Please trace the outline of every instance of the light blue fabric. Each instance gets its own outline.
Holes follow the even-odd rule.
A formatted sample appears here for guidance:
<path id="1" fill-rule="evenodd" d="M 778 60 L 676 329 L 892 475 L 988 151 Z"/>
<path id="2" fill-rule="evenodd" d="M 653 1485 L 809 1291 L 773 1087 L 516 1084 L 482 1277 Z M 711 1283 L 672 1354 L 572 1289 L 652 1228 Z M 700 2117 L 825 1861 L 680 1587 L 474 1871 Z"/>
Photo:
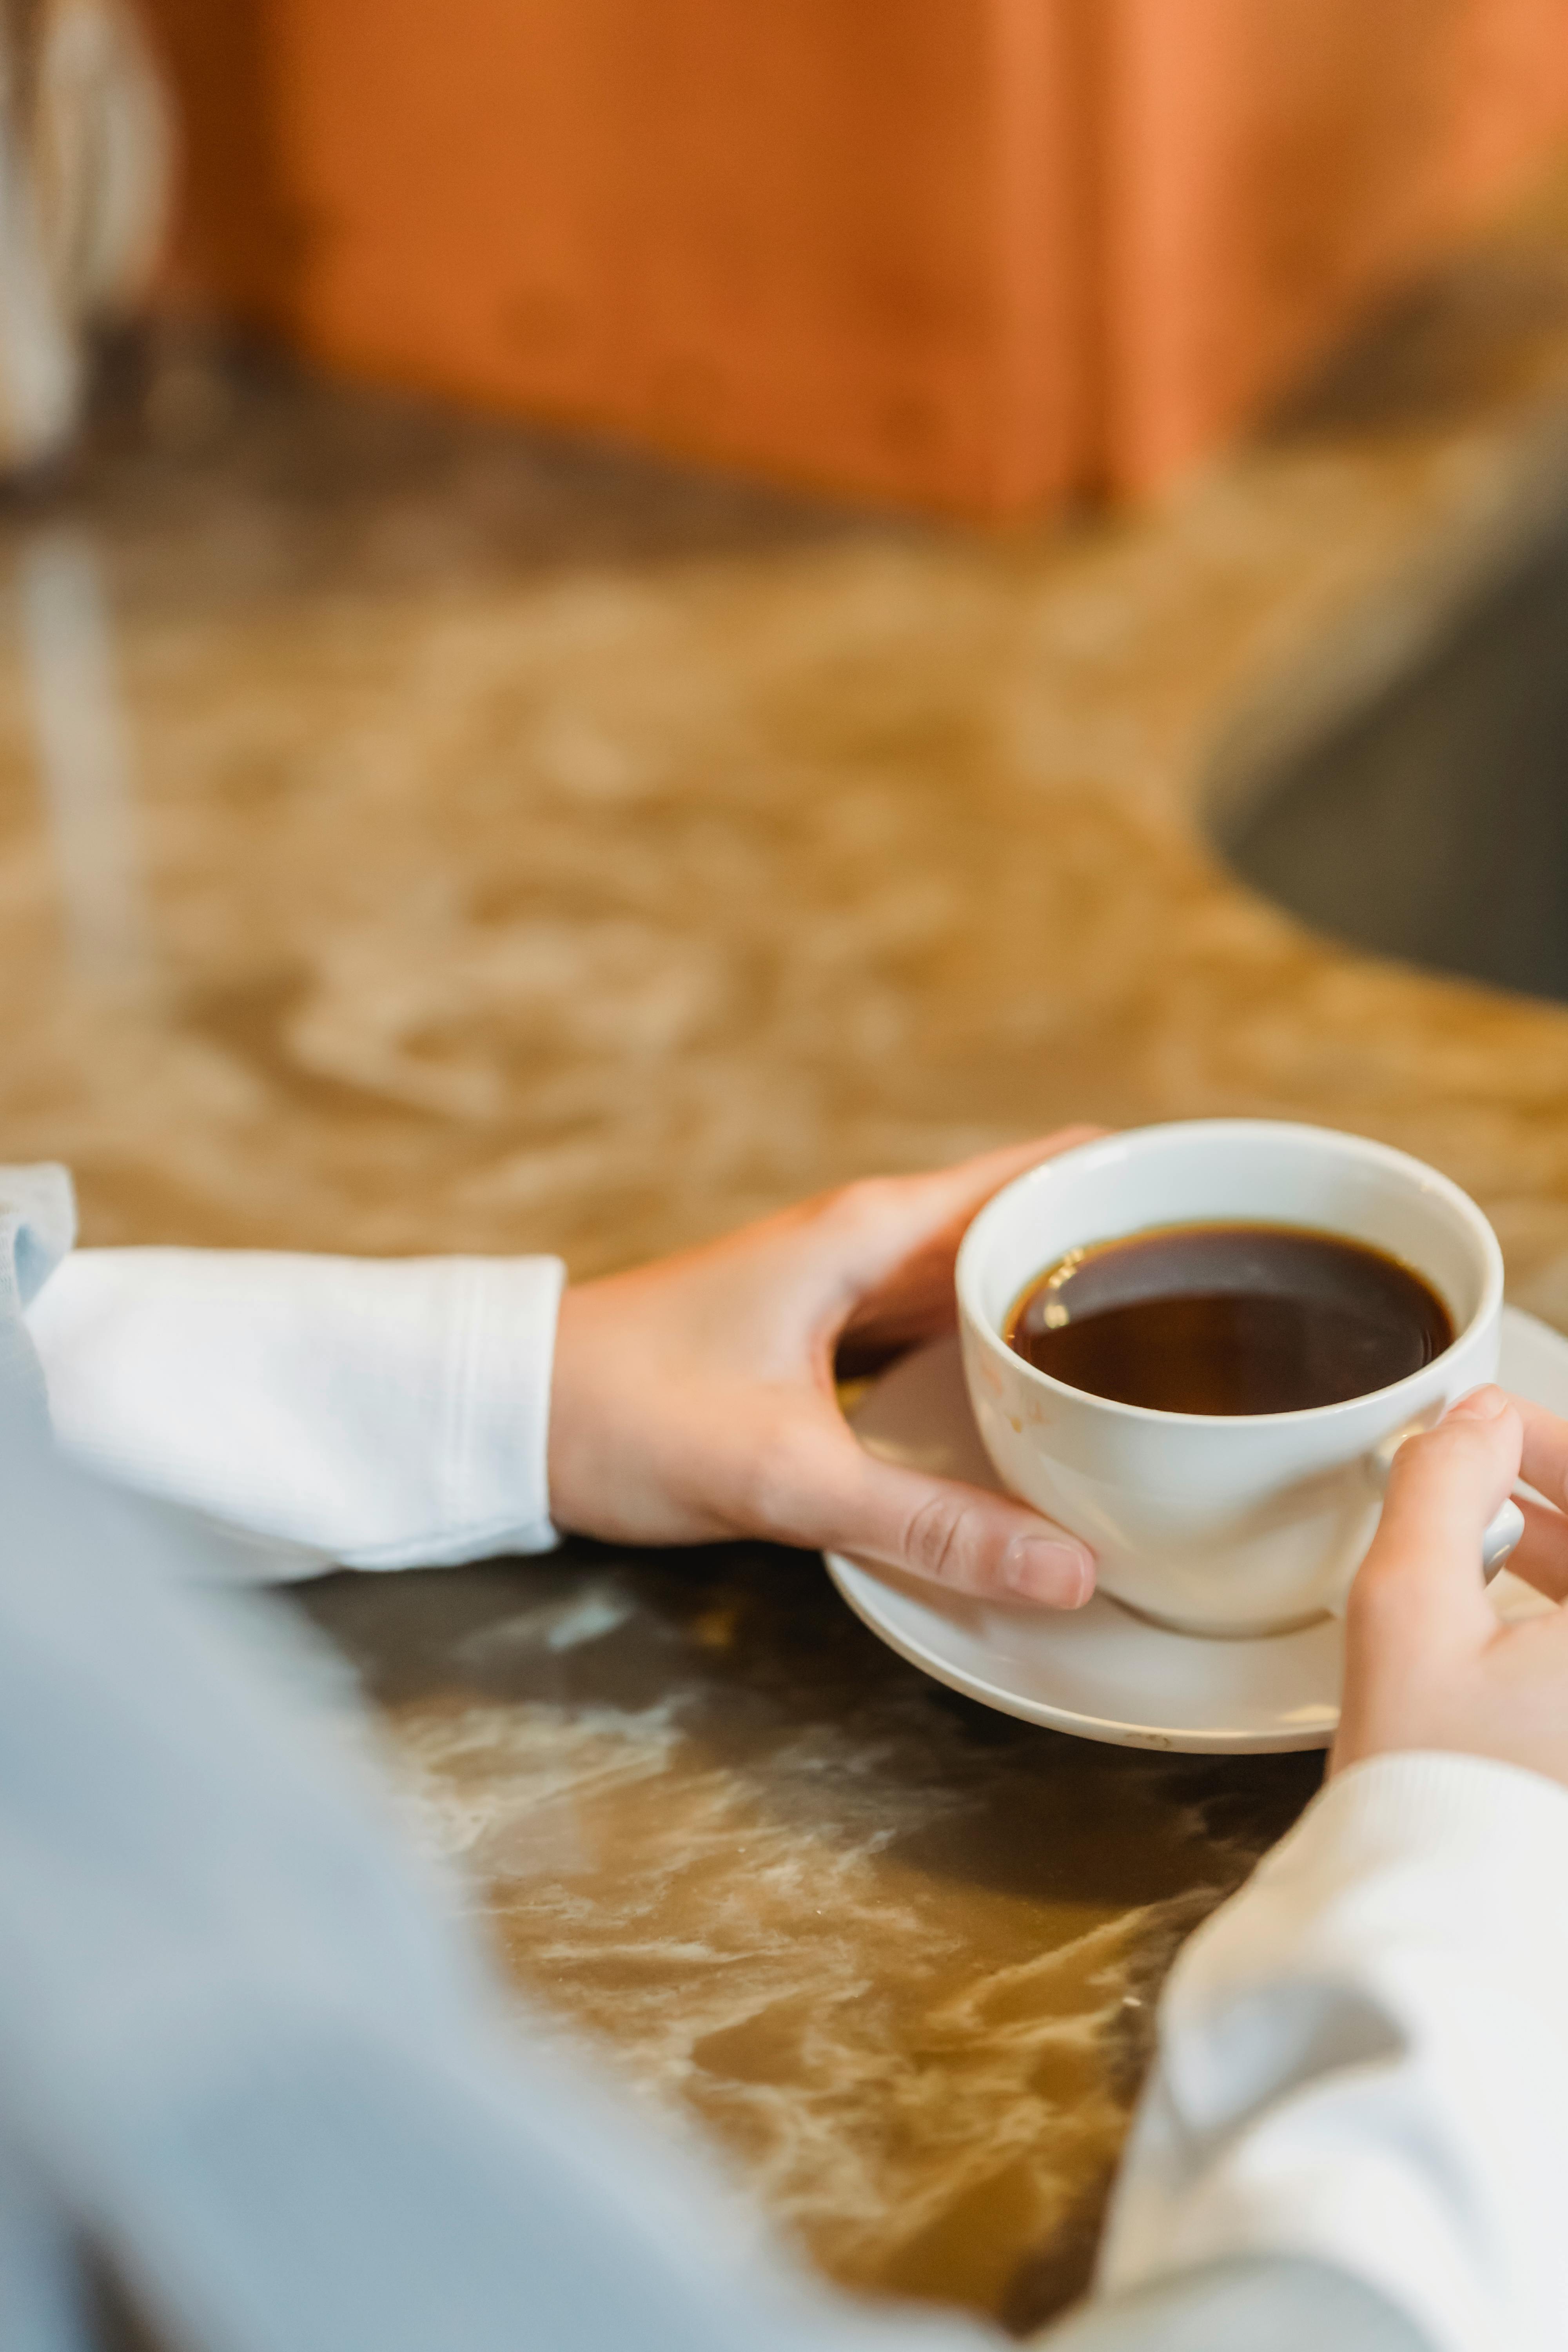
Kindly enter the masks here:
<path id="1" fill-rule="evenodd" d="M 518 2034 L 438 1893 L 404 1853 L 375 1793 L 309 1708 L 315 1668 L 259 1601 L 202 1598 L 142 1559 L 106 1499 L 77 1490 L 11 1431 L 0 1433 L 0 1475 L 10 1500 L 0 1564 L 0 2095 L 10 2176 L 37 2212 L 43 2183 L 58 2213 L 132 2284 L 167 2340 L 213 2352 L 597 2352 L 621 2342 L 651 2352 L 904 2343 L 973 2347 L 975 2334 L 955 2321 L 867 2317 L 774 2262 L 694 2155 L 646 2133 L 621 2104 Z M 5 2352 L 68 2352 L 72 2321 L 45 2232 L 39 2263 L 6 2313 Z"/>
<path id="2" fill-rule="evenodd" d="M 34 1167 L 0 1166 L 0 1392 L 11 1415 L 22 1414 L 36 1437 L 42 1438 L 47 1422 L 47 1405 L 41 1373 L 20 1318 L 74 1241 L 76 1226 L 74 1194 L 68 1171 L 55 1164 L 43 1164 Z"/>
<path id="3" fill-rule="evenodd" d="M 171 1577 L 147 1528 L 62 1473 L 44 1436 L 19 1306 L 70 1237 L 69 1195 L 58 1171 L 0 1181 L 0 1475 L 7 1499 L 0 1567 L 0 2339 L 5 2352 L 84 2352 L 76 2254 L 85 2245 L 108 2261 L 164 2342 L 193 2352 L 980 2352 L 1001 2340 L 952 2316 L 856 2306 L 780 2262 L 689 2149 L 655 2136 L 598 2085 L 522 2032 L 449 1916 L 456 1908 L 406 1854 L 375 1787 L 312 1705 L 319 1662 L 266 1602 L 216 1598 Z M 1413 2340 L 1374 2300 L 1324 2273 L 1252 2272 L 1237 2295 L 1226 2274 L 1072 2324 L 1060 2352 L 1214 2352 L 1334 2342 L 1337 2352 L 1412 2352 Z"/>

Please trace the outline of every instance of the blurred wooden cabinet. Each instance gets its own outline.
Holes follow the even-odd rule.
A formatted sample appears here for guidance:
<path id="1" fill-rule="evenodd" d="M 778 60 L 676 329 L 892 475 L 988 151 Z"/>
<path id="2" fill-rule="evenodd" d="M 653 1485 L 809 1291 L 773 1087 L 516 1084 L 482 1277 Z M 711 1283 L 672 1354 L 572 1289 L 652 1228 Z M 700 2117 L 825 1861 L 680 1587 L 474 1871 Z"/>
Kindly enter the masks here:
<path id="1" fill-rule="evenodd" d="M 147 0 L 187 122 L 182 268 L 210 297 L 335 366 L 572 422 L 778 477 L 984 517 L 1037 510 L 1083 487 L 1141 493 L 1169 480 L 1242 422 L 1384 285 L 1498 202 L 1568 124 L 1568 0 Z"/>
<path id="2" fill-rule="evenodd" d="M 1105 343 L 1103 446 L 1111 483 L 1144 491 L 1170 480 L 1235 430 L 1340 336 L 1369 301 L 1506 201 L 1568 131 L 1568 0 L 1110 0 L 1114 43 L 1100 79 L 1106 199 L 1098 263 Z"/>

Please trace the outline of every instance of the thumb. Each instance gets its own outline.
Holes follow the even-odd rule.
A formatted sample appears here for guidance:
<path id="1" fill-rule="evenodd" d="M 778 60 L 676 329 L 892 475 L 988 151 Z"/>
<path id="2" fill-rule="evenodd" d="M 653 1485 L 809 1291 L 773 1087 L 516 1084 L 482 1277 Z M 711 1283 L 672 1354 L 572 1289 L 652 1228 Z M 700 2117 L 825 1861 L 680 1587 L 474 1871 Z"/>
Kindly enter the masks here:
<path id="1" fill-rule="evenodd" d="M 871 1360 L 952 1324 L 953 1261 L 963 1233 L 977 1211 L 1003 1186 L 1049 1159 L 1099 1136 L 1100 1129 L 1082 1126 L 990 1152 L 942 1171 L 912 1178 L 872 1180 L 849 1186 L 817 1206 L 822 1221 L 804 1238 L 818 1280 L 837 1304 L 833 1338 L 848 1345 L 850 1361 Z"/>
<path id="2" fill-rule="evenodd" d="M 826 1525 L 814 1542 L 852 1553 L 965 1594 L 1062 1609 L 1077 1608 L 1088 1601 L 1094 1589 L 1093 1554 L 1074 1537 L 1009 1496 L 878 1460 L 851 1439 L 819 1493 Z"/>
<path id="3" fill-rule="evenodd" d="M 865 1279 L 885 1273 L 916 1249 L 945 1245 L 952 1249 L 978 1209 L 1007 1183 L 1037 1165 L 1105 1132 L 1090 1126 L 1078 1126 L 1023 1143 L 1002 1147 L 943 1169 L 912 1176 L 862 1179 L 805 1206 L 805 1215 L 826 1220 L 838 1247 L 828 1255 L 851 1265 Z M 820 1249 L 820 1227 L 814 1234 L 813 1249 Z"/>
<path id="4" fill-rule="evenodd" d="M 1405 1441 L 1395 1455 L 1378 1532 L 1352 1587 L 1346 1619 L 1351 1637 L 1409 1639 L 1417 1633 L 1463 1643 L 1489 1635 L 1496 1627 L 1480 1571 L 1480 1546 L 1486 1527 L 1509 1493 L 1520 1469 L 1523 1436 L 1520 1417 L 1502 1391 L 1488 1386 L 1459 1401 L 1434 1430 Z"/>

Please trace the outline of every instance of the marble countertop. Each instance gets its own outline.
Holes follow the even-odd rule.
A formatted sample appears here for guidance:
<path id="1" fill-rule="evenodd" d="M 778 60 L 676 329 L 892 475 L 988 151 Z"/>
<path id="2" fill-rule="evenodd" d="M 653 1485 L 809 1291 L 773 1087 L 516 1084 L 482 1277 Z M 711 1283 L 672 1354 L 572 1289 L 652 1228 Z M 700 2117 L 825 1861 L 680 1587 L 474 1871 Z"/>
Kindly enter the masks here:
<path id="1" fill-rule="evenodd" d="M 1492 1213 L 1518 1301 L 1568 1325 L 1568 1011 L 1371 961 L 1306 932 L 1237 885 L 1204 844 L 1203 797 L 1391 664 L 1543 517 L 1568 509 L 1568 191 L 1560 188 L 1407 306 L 1252 446 L 1156 514 L 991 540 L 819 509 L 170 344 L 110 407 L 73 478 L 0 519 L 7 596 L 0 674 L 0 973 L 26 1011 L 0 1077 L 8 1159 L 62 1157 L 78 1171 L 87 1239 L 404 1251 L 560 1249 L 581 1275 L 675 1245 L 860 1171 L 916 1168 L 1056 1123 L 1234 1112 L 1306 1117 L 1376 1134 L 1439 1163 Z M 637 2092 L 700 2116 L 833 2275 L 1034 2320 L 1081 2281 L 1169 1952 L 1311 1793 L 1313 1758 L 1221 1762 L 1096 1749 L 994 1717 L 928 1684 L 871 1640 L 808 1559 L 750 1549 L 647 1559 L 578 1546 L 547 1562 L 322 1584 L 308 1604 L 363 1670 L 420 1835 L 455 1856 L 521 1991 L 584 2029 Z M 26 643 L 63 626 L 55 692 L 98 724 L 87 800 L 41 756 Z"/>

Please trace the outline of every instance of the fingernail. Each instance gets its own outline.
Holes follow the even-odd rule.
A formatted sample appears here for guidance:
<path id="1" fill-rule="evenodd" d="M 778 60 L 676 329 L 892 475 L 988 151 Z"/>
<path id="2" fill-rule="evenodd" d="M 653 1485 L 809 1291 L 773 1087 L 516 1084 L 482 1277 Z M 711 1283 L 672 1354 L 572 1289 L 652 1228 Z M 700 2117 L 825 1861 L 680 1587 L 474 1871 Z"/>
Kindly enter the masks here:
<path id="1" fill-rule="evenodd" d="M 1000 1568 L 1005 1588 L 1023 1599 L 1067 1608 L 1079 1606 L 1089 1597 L 1093 1583 L 1092 1566 L 1084 1554 L 1070 1545 L 1043 1538 L 1024 1537 L 1015 1540 L 1005 1555 Z"/>
<path id="2" fill-rule="evenodd" d="M 1505 1392 L 1496 1386 L 1488 1385 L 1470 1392 L 1449 1408 L 1447 1418 L 1462 1417 L 1489 1422 L 1496 1420 L 1508 1409 L 1509 1400 Z"/>

